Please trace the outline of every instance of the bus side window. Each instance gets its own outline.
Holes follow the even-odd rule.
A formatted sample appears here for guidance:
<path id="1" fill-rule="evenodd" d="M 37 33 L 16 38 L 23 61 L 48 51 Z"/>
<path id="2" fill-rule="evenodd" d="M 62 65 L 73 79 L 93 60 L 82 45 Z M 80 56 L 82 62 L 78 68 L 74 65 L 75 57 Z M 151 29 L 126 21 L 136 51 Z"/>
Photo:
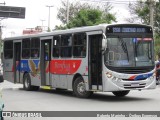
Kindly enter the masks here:
<path id="1" fill-rule="evenodd" d="M 32 50 L 31 51 L 31 57 L 34 58 L 38 58 L 39 56 L 39 51 L 36 49 Z"/>
<path id="2" fill-rule="evenodd" d="M 35 59 L 39 58 L 39 55 L 40 51 L 39 53 L 40 49 L 40 40 L 37 36 L 37 38 L 31 38 L 31 58 Z"/>
<path id="3" fill-rule="evenodd" d="M 30 58 L 30 38 L 25 38 L 27 39 L 23 39 L 22 42 L 22 58 L 26 59 Z"/>
<path id="4" fill-rule="evenodd" d="M 5 41 L 4 44 L 4 58 L 7 59 L 12 59 L 13 57 L 13 41 Z"/>
<path id="5" fill-rule="evenodd" d="M 85 57 L 86 55 L 86 34 L 84 33 L 75 33 L 73 39 L 73 56 L 76 57 Z"/>
<path id="6" fill-rule="evenodd" d="M 68 34 L 66 35 L 62 35 L 61 38 L 61 48 L 60 46 L 61 50 L 61 57 L 72 57 L 72 34 Z"/>

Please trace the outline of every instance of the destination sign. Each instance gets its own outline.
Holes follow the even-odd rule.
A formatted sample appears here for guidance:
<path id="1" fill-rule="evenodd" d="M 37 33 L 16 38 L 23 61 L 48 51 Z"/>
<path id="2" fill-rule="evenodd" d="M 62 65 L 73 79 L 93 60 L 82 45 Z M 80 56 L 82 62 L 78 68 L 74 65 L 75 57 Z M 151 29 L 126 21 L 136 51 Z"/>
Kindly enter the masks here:
<path id="1" fill-rule="evenodd" d="M 129 32 L 133 33 L 140 32 L 141 33 L 145 33 L 146 31 L 146 29 L 144 28 L 123 28 L 117 27 L 113 27 L 113 33 L 120 33 L 118 32 L 127 33 L 131 33 Z"/>
<path id="2" fill-rule="evenodd" d="M 143 27 L 145 26 L 130 26 L 132 27 L 128 26 L 111 26 L 107 27 L 107 33 L 152 33 L 152 31 L 151 27 L 147 26 Z"/>

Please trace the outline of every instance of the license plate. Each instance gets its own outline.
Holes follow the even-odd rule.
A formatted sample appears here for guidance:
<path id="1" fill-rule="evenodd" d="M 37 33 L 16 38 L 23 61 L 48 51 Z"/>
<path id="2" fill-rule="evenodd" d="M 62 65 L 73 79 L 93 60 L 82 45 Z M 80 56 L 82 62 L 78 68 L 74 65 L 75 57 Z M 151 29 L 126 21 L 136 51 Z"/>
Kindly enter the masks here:
<path id="1" fill-rule="evenodd" d="M 136 87 L 140 85 L 136 83 L 135 83 L 130 85 L 133 87 Z"/>

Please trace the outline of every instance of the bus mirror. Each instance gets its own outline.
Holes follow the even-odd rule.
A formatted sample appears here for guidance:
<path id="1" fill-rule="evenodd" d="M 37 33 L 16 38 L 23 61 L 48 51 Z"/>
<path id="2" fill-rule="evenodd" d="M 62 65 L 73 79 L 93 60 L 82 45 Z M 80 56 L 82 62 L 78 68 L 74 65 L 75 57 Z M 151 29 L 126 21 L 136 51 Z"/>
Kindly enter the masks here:
<path id="1" fill-rule="evenodd" d="M 107 47 L 107 39 L 102 39 L 102 48 L 104 51 Z"/>

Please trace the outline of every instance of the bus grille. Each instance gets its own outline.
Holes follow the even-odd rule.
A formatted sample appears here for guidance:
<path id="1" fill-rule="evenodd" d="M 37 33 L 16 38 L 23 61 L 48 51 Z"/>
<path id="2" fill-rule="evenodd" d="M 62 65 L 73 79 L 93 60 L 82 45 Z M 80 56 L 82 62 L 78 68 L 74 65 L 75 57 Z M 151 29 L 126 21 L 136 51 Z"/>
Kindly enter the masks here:
<path id="1" fill-rule="evenodd" d="M 133 81 L 133 79 L 121 79 L 124 81 Z M 138 80 L 146 80 L 148 78 L 143 78 L 145 79 L 135 79 Z"/>

